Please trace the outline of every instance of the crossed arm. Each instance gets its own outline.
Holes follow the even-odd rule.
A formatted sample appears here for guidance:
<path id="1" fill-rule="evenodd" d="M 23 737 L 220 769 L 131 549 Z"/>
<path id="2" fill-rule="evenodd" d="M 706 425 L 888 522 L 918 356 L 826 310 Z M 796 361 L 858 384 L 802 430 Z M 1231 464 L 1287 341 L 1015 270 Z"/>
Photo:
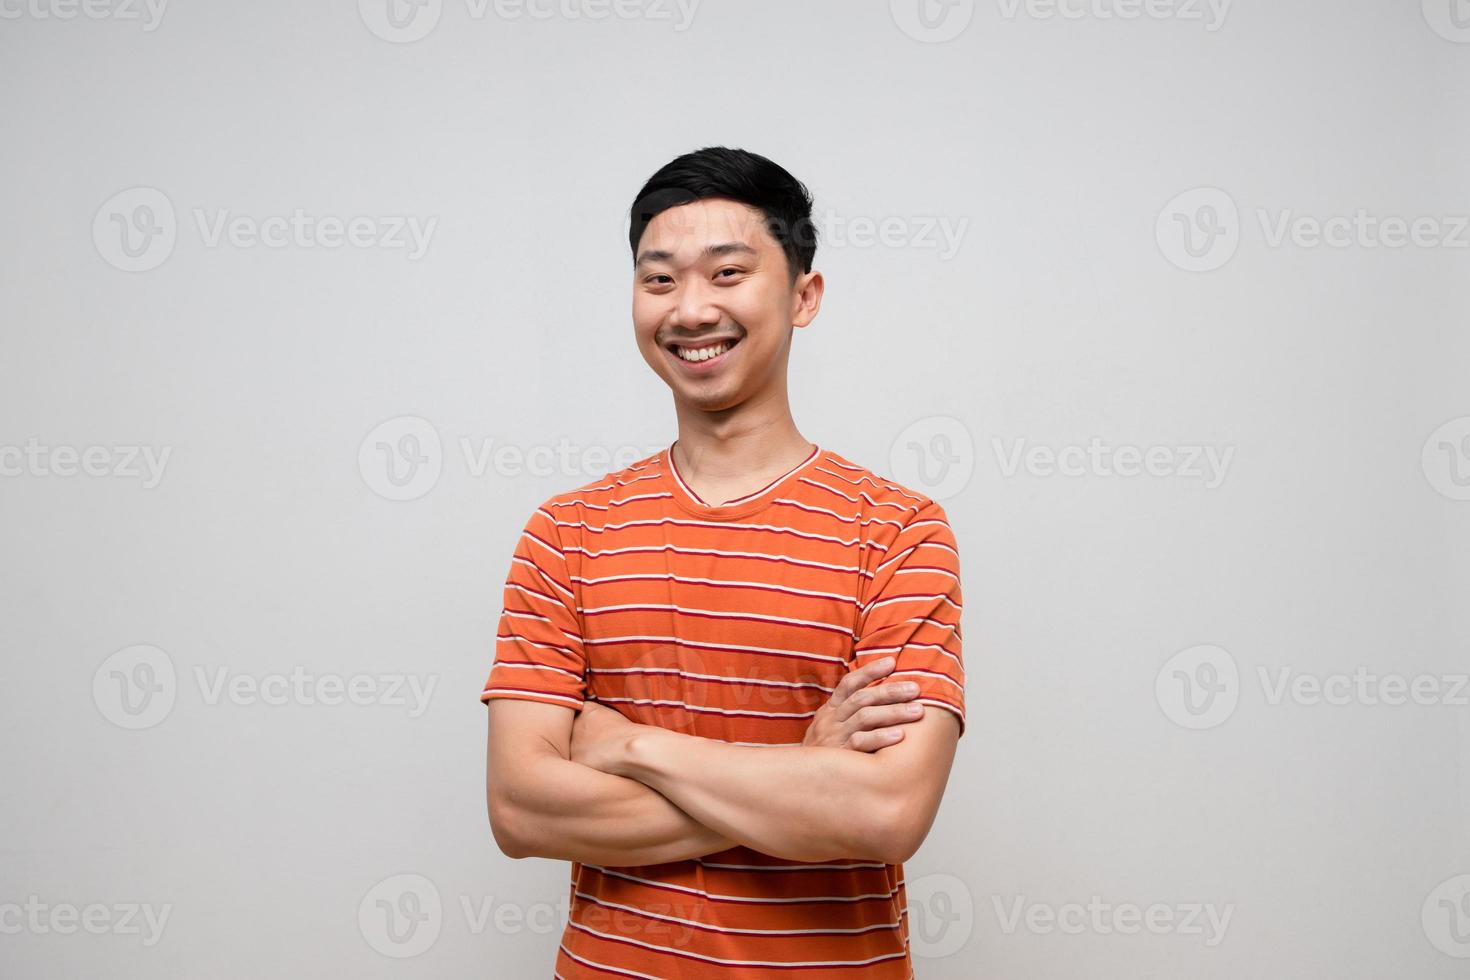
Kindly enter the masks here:
<path id="1" fill-rule="evenodd" d="M 808 862 L 845 858 L 901 863 L 916 852 L 933 823 L 952 764 L 959 733 L 958 719 L 943 709 L 928 709 L 919 720 L 902 725 L 903 737 L 871 752 L 828 746 L 740 746 L 631 722 L 613 709 L 588 701 L 580 711 L 533 701 L 498 699 L 489 702 L 487 800 L 494 837 L 504 853 L 516 858 L 533 856 L 614 866 L 655 864 L 692 858 L 742 845 L 777 857 Z"/>

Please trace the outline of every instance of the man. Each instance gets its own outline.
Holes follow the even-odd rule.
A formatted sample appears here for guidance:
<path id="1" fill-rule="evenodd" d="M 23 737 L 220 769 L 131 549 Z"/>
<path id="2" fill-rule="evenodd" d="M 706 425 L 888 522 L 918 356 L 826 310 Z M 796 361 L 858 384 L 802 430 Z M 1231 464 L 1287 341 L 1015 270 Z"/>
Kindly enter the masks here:
<path id="1" fill-rule="evenodd" d="M 787 397 L 787 364 L 794 331 L 813 322 L 823 296 L 806 188 L 777 164 L 744 150 L 708 148 L 676 158 L 650 178 L 632 207 L 633 319 L 639 351 L 672 392 L 679 434 L 670 448 L 543 505 L 532 515 L 514 552 L 485 700 L 489 706 L 487 798 L 492 831 L 503 853 L 572 861 L 571 912 L 554 967 L 558 977 L 705 977 L 902 978 L 912 977 L 902 864 L 918 849 L 933 822 L 964 724 L 958 553 L 946 516 L 937 504 L 806 440 L 795 427 Z"/>

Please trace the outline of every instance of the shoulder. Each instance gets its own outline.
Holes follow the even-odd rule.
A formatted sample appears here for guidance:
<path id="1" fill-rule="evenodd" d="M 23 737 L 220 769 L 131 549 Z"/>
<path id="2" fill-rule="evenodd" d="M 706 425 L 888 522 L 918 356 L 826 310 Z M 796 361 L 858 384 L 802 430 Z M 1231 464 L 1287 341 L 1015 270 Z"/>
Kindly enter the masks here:
<path id="1" fill-rule="evenodd" d="M 830 451 L 819 477 L 839 489 L 851 500 L 862 529 L 864 554 L 863 563 L 873 583 L 886 580 L 885 570 L 929 568 L 957 578 L 958 544 L 943 507 L 931 497 Z"/>
<path id="2" fill-rule="evenodd" d="M 590 481 L 577 488 L 556 494 L 548 498 L 537 508 L 536 515 L 551 519 L 555 523 L 571 522 L 578 523 L 587 515 L 605 515 L 609 508 L 648 493 L 657 493 L 663 471 L 663 450 L 632 462 L 623 468 Z"/>
<path id="3" fill-rule="evenodd" d="M 930 497 L 832 451 L 827 451 L 819 471 L 824 479 L 858 505 L 857 509 L 866 517 L 881 517 L 900 526 L 905 526 L 917 520 L 934 519 L 947 520 L 942 507 Z"/>

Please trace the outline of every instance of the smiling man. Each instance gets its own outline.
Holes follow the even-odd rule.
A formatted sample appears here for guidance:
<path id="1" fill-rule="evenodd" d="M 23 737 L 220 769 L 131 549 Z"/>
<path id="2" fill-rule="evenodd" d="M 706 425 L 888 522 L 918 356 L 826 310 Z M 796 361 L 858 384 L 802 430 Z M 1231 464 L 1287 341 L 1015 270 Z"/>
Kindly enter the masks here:
<path id="1" fill-rule="evenodd" d="M 530 517 L 512 558 L 493 666 L 481 697 L 489 706 L 487 801 L 494 838 L 506 855 L 571 861 L 570 916 L 554 966 L 559 978 L 791 978 L 912 978 L 903 864 L 921 845 L 934 820 L 965 723 L 958 552 L 940 505 L 807 440 L 797 429 L 788 403 L 787 368 L 794 332 L 815 320 L 823 296 L 807 189 L 783 168 L 746 150 L 708 148 L 679 157 L 650 177 L 631 209 L 634 333 L 643 358 L 672 391 L 678 438 L 669 448 L 575 491 L 551 498 Z"/>

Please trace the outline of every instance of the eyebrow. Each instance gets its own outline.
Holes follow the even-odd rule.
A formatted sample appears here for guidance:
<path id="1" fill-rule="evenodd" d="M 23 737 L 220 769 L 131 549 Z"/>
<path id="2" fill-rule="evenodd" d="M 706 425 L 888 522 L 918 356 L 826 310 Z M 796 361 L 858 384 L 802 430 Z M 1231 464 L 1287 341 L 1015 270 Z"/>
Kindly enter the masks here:
<path id="1" fill-rule="evenodd" d="M 751 256 L 758 255 L 757 251 L 745 243 L 736 241 L 709 245 L 703 251 L 701 257 L 716 257 L 734 254 L 747 254 Z M 635 267 L 660 262 L 668 262 L 674 258 L 673 253 L 668 250 L 646 250 L 641 253 L 635 263 Z"/>

